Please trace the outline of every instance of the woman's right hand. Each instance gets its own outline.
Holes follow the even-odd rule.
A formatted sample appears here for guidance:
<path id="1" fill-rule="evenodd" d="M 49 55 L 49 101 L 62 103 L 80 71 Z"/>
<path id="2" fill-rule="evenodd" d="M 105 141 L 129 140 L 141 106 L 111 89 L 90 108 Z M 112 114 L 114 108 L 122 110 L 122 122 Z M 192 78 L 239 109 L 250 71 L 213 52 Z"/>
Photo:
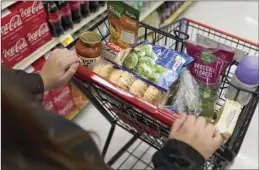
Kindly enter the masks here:
<path id="1" fill-rule="evenodd" d="M 216 130 L 215 126 L 211 123 L 207 124 L 205 118 L 200 116 L 201 117 L 196 118 L 195 116 L 191 115 L 186 115 L 185 113 L 181 113 L 179 118 L 174 121 L 176 122 L 173 123 L 169 138 L 178 140 L 183 142 L 194 148 L 196 150 L 207 160 L 220 146 L 222 144 L 223 140 L 220 133 Z"/>

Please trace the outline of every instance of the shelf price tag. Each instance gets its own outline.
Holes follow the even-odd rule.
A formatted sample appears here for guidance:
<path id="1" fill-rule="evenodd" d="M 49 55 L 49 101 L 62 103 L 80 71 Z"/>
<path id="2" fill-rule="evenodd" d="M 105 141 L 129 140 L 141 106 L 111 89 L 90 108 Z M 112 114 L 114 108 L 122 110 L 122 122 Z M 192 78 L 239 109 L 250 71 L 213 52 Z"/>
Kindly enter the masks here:
<path id="1" fill-rule="evenodd" d="M 60 37 L 60 41 L 64 47 L 66 47 L 71 43 L 75 40 L 74 39 L 71 35 L 72 34 L 66 34 Z"/>

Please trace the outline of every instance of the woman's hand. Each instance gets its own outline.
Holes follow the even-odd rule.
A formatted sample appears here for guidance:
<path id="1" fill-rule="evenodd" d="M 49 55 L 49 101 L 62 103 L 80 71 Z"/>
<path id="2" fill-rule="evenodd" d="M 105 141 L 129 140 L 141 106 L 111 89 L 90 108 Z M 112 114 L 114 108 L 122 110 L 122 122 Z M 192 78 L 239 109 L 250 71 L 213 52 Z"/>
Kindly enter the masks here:
<path id="1" fill-rule="evenodd" d="M 67 49 L 56 49 L 51 52 L 51 53 L 49 57 L 46 62 L 42 68 L 40 72 L 40 75 L 43 81 L 45 91 L 55 88 L 56 88 L 69 81 L 71 78 L 76 72 L 79 66 L 80 60 L 74 51 L 70 51 Z"/>
<path id="2" fill-rule="evenodd" d="M 223 140 L 220 133 L 218 132 L 213 124 L 206 124 L 206 121 L 204 117 L 200 117 L 196 118 L 195 116 L 191 115 L 187 115 L 183 113 L 181 113 L 180 117 L 173 123 L 171 131 L 169 138 L 175 139 L 183 142 L 189 145 L 199 152 L 206 160 L 219 148 L 223 141 Z"/>

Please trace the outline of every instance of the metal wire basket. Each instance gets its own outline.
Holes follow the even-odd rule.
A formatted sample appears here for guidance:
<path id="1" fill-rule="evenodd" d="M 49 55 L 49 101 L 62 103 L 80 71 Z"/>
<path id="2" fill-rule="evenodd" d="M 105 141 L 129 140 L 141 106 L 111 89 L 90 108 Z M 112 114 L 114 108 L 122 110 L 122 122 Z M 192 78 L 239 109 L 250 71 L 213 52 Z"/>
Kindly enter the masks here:
<path id="1" fill-rule="evenodd" d="M 156 149 L 160 149 L 166 141 L 169 134 L 171 125 L 176 118 L 174 114 L 145 102 L 126 91 L 117 87 L 116 85 L 102 78 L 85 67 L 81 66 L 72 81 L 88 98 L 91 102 L 110 123 L 111 128 L 102 152 L 103 156 L 105 156 L 113 135 L 116 125 L 124 129 L 133 135 L 132 139 L 124 146 L 120 150 L 108 163 L 110 166 L 136 141 L 140 139 Z M 252 55 L 258 55 L 259 51 L 259 45 L 241 38 L 189 19 L 182 19 L 166 27 L 159 29 L 154 28 L 145 24 L 141 23 L 140 28 L 144 28 L 145 32 L 144 36 L 139 37 L 138 41 L 147 40 L 155 44 L 168 47 L 185 53 L 183 41 L 187 39 L 195 40 L 197 34 L 203 35 L 220 42 L 244 51 Z M 237 123 L 232 137 L 223 145 L 217 151 L 204 165 L 204 169 L 224 169 L 233 158 L 237 155 L 259 100 L 258 94 L 259 88 L 256 92 L 251 92 L 253 95 L 251 100 L 242 110 Z M 239 63 L 235 61 L 226 70 L 223 74 L 218 101 L 215 110 L 218 111 L 225 101 L 225 92 L 227 87 L 231 84 L 229 80 L 233 75 L 234 69 Z M 106 43 L 109 37 L 108 18 L 105 17 L 88 30 L 98 32 L 103 38 L 102 40 Z M 73 48 L 74 43 L 71 43 L 68 48 Z M 149 163 L 147 167 L 152 167 Z"/>

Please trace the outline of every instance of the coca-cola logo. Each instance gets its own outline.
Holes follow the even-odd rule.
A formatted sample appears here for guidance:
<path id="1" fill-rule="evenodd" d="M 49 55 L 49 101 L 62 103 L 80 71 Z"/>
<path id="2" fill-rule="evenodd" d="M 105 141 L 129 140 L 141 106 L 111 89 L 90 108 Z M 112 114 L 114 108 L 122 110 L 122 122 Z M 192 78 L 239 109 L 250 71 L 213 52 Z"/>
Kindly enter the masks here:
<path id="1" fill-rule="evenodd" d="M 46 23 L 42 24 L 39 28 L 39 29 L 32 33 L 28 33 L 27 35 L 29 42 L 34 41 L 45 35 L 49 30 L 49 29 Z"/>
<path id="2" fill-rule="evenodd" d="M 54 106 L 51 100 L 50 102 L 48 102 L 44 108 L 47 110 L 51 110 Z"/>
<path id="3" fill-rule="evenodd" d="M 28 8 L 21 8 L 20 11 L 22 18 L 28 17 L 36 13 L 42 9 L 43 9 L 44 6 L 43 5 L 40 1 L 34 1 L 31 7 L 30 5 Z"/>
<path id="4" fill-rule="evenodd" d="M 6 34 L 11 31 L 12 31 L 21 25 L 22 25 L 22 23 L 20 15 L 14 15 L 10 20 L 10 21 L 1 27 L 2 31 L 2 34 Z"/>
<path id="5" fill-rule="evenodd" d="M 54 102 L 56 103 L 62 101 L 60 100 L 64 100 L 62 99 L 67 96 L 69 93 L 69 89 L 67 86 L 59 96 L 54 97 Z"/>
<path id="6" fill-rule="evenodd" d="M 4 49 L 3 52 L 3 54 L 5 58 L 11 57 L 23 50 L 27 47 L 27 44 L 25 38 L 22 38 L 18 40 L 15 45 L 8 49 Z"/>
<path id="7" fill-rule="evenodd" d="M 71 112 L 69 111 L 73 108 L 74 104 L 72 100 L 70 100 L 66 105 L 64 108 L 59 111 L 59 114 L 64 115 L 69 112 Z"/>

